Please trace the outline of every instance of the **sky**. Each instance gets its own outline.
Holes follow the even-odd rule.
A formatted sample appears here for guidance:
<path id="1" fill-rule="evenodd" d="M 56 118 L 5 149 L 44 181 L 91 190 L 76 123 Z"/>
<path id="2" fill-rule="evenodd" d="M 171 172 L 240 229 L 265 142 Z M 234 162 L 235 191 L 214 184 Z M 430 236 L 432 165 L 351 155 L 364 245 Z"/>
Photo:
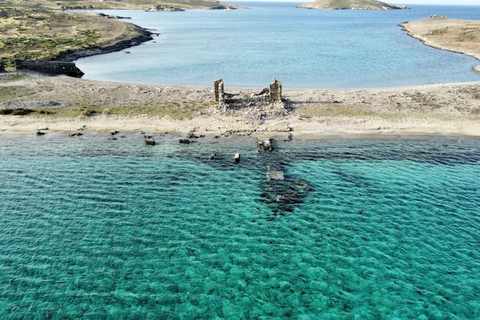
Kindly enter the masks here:
<path id="1" fill-rule="evenodd" d="M 384 2 L 398 3 L 417 4 L 428 4 L 435 5 L 433 4 L 444 5 L 480 5 L 480 0 L 395 0 L 391 1 L 389 0 Z"/>
<path id="2" fill-rule="evenodd" d="M 408 4 L 413 5 L 418 4 L 441 5 L 471 5 L 480 6 L 480 0 L 380 0 L 387 3 L 402 4 Z M 266 1 L 279 2 L 279 1 L 286 2 L 302 2 L 302 0 L 267 0 Z M 240 0 L 243 1 L 265 1 L 265 0 Z M 307 0 L 304 2 L 312 2 L 315 0 Z"/>

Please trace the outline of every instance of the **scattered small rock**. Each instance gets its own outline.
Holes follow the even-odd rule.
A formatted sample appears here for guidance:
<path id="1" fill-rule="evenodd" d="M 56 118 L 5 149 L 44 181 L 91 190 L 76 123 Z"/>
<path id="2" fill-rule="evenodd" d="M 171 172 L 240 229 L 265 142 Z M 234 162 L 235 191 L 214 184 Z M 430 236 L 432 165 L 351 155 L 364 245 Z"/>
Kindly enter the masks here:
<path id="1" fill-rule="evenodd" d="M 153 147 L 156 143 L 154 139 L 149 138 L 145 140 L 145 144 L 148 145 L 152 145 Z"/>
<path id="2" fill-rule="evenodd" d="M 273 143 L 273 139 L 271 138 L 258 138 L 256 139 L 257 147 L 260 149 L 266 151 L 272 151 L 274 150 Z"/>

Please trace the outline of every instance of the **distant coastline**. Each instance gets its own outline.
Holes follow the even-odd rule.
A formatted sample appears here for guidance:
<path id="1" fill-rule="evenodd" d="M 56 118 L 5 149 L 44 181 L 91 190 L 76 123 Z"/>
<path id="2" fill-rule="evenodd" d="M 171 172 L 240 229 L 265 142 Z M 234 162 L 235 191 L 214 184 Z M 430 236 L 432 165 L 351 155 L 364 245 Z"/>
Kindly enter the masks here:
<path id="1" fill-rule="evenodd" d="M 318 10 L 387 10 L 410 9 L 406 6 L 393 4 L 379 1 L 375 0 L 316 0 L 316 1 L 307 3 L 297 6 L 297 8 L 302 8 Z"/>
<path id="2" fill-rule="evenodd" d="M 132 24 L 126 26 L 133 28 L 136 34 L 139 34 L 129 37 L 127 36 L 126 38 L 112 44 L 108 44 L 104 46 L 100 46 L 93 48 L 73 50 L 65 52 L 58 56 L 55 60 L 62 61 L 66 61 L 70 62 L 83 58 L 95 55 L 106 54 L 122 50 L 139 45 L 145 42 L 153 40 L 153 36 L 155 33 L 147 29 L 137 25 Z"/>
<path id="3" fill-rule="evenodd" d="M 447 17 L 434 15 L 428 18 L 418 20 L 406 23 L 402 25 L 403 29 L 412 37 L 421 41 L 426 45 L 436 48 L 468 55 L 480 60 L 480 27 L 480 20 L 466 20 L 450 19 Z M 480 65 L 473 68 L 478 73 L 480 73 Z"/>

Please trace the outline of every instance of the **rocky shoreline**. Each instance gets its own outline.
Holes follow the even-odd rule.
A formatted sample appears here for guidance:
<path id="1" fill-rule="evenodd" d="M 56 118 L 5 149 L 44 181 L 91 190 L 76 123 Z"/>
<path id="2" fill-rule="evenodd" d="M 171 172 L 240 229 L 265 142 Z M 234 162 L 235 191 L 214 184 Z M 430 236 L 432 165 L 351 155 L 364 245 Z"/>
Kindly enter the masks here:
<path id="1" fill-rule="evenodd" d="M 97 55 L 110 53 L 119 51 L 135 46 L 139 45 L 144 42 L 147 42 L 153 40 L 153 36 L 155 33 L 145 28 L 141 27 L 137 25 L 133 25 L 135 30 L 141 35 L 126 39 L 118 42 L 112 45 L 101 47 L 92 48 L 81 50 L 72 50 L 71 52 L 67 52 L 59 56 L 56 60 L 59 61 L 70 62 L 86 57 Z"/>
<path id="2" fill-rule="evenodd" d="M 472 20 L 464 20 L 450 19 L 444 16 L 433 15 L 427 18 L 405 23 L 400 26 L 404 29 L 410 37 L 421 41 L 424 44 L 431 47 L 447 51 L 468 55 L 480 60 L 480 42 L 477 40 L 480 35 L 480 21 Z M 480 65 L 473 68 L 477 73 L 480 73 Z"/>
<path id="3" fill-rule="evenodd" d="M 50 132 L 72 132 L 84 126 L 86 131 L 97 132 L 109 132 L 115 129 L 122 132 L 175 133 L 187 137 L 195 127 L 195 135 L 226 137 L 233 135 L 247 136 L 268 135 L 277 135 L 283 139 L 300 136 L 351 135 L 441 135 L 480 136 L 480 86 L 476 83 L 437 84 L 394 88 L 347 90 L 294 90 L 282 88 L 282 103 L 269 101 L 266 95 L 259 95 L 258 89 L 228 89 L 224 103 L 216 101 L 214 87 L 183 87 L 94 81 L 63 76 L 48 76 L 28 73 L 7 73 L 6 79 L 0 81 L 0 134 L 27 133 L 33 134 L 40 128 L 50 127 Z"/>

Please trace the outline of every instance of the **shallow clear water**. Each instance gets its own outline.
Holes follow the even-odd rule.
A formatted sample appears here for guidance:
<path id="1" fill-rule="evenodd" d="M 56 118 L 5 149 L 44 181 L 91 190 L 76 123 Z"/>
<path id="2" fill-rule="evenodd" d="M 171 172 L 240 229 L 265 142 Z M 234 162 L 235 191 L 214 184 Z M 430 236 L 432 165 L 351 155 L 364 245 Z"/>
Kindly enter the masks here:
<path id="1" fill-rule="evenodd" d="M 329 138 L 281 143 L 273 153 L 257 153 L 253 138 L 205 139 L 189 146 L 179 145 L 175 137 L 156 137 L 156 147 L 145 146 L 140 135 L 129 135 L 112 142 L 103 134 L 87 134 L 79 139 L 53 134 L 42 136 L 1 136 L 0 144 L 0 319 L 42 318 L 241 319 L 293 318 L 298 319 L 449 319 L 474 319 L 480 317 L 480 144 L 478 139 L 438 137 L 356 139 L 352 138 Z M 267 170 L 284 171 L 285 181 L 267 181 Z M 236 151 L 242 153 L 242 161 L 235 165 L 231 158 Z M 218 153 L 215 161 L 208 160 L 212 152 Z"/>
<path id="2" fill-rule="evenodd" d="M 133 17 L 130 21 L 141 26 L 157 30 L 160 34 L 155 40 L 120 52 L 77 60 L 77 65 L 86 73 L 85 78 L 90 79 L 175 85 L 195 85 L 210 86 L 215 79 L 223 78 L 227 86 L 238 87 L 266 87 L 275 76 L 287 88 L 351 88 L 386 87 L 434 83 L 478 81 L 480 77 L 471 69 L 480 62 L 472 57 L 431 48 L 408 36 L 398 24 L 438 14 L 460 19 L 477 19 L 480 15 L 480 6 L 414 6 L 409 10 L 375 11 L 325 11 L 294 8 L 298 3 L 249 3 L 239 3 L 248 6 L 249 10 L 197 10 L 181 12 L 103 11 L 107 13 Z"/>

